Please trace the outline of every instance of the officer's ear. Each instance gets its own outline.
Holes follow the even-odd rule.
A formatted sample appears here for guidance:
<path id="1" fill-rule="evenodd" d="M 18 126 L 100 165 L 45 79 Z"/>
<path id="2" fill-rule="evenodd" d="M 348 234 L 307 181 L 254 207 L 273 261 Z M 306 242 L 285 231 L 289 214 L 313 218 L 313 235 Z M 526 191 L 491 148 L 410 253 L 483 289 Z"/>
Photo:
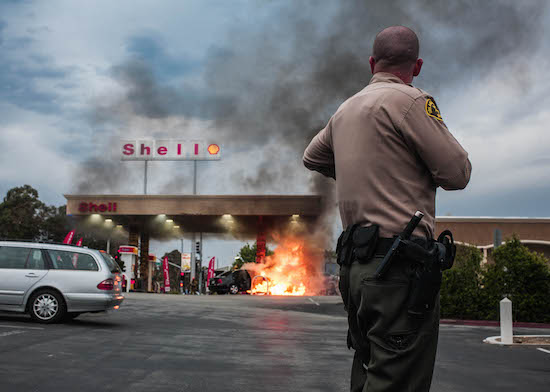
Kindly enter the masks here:
<path id="1" fill-rule="evenodd" d="M 421 70 L 423 64 L 423 60 L 420 58 L 419 57 L 416 61 L 413 71 L 413 75 L 414 77 L 418 76 Z"/>
<path id="2" fill-rule="evenodd" d="M 374 57 L 370 56 L 369 58 L 369 62 L 371 70 L 371 72 L 374 76 L 374 71 L 376 63 L 376 59 L 375 61 Z"/>

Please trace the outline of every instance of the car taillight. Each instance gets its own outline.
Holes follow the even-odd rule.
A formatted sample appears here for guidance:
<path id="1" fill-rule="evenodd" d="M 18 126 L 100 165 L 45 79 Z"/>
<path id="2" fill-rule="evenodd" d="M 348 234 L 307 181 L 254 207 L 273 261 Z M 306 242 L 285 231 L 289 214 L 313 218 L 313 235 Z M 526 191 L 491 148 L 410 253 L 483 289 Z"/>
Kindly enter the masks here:
<path id="1" fill-rule="evenodd" d="M 109 291 L 114 289 L 114 283 L 113 279 L 109 278 L 101 282 L 97 285 L 97 288 L 101 290 L 107 290 Z"/>

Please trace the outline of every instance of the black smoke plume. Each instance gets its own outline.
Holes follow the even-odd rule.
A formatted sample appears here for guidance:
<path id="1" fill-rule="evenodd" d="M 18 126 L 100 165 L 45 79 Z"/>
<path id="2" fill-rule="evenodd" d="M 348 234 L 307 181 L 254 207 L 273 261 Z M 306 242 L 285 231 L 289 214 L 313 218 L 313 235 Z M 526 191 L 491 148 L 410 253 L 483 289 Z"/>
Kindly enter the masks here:
<path id="1" fill-rule="evenodd" d="M 99 128 L 124 129 L 126 123 L 135 118 L 155 122 L 160 128 L 180 116 L 178 131 L 193 117 L 211 120 L 214 125 L 205 132 L 222 141 L 226 152 L 245 142 L 249 149 L 263 145 L 284 146 L 295 154 L 291 159 L 280 157 L 275 153 L 257 157 L 255 174 L 242 174 L 237 166 L 229 176 L 238 183 L 238 189 L 261 194 L 269 190 L 290 193 L 304 177 L 301 156 L 309 141 L 326 123 L 339 104 L 365 86 L 371 77 L 368 61 L 375 34 L 389 25 L 405 25 L 417 32 L 420 40 L 420 55 L 426 60 L 422 73 L 414 83 L 436 95 L 455 89 L 464 83 L 472 84 L 497 69 L 512 67 L 514 58 L 527 58 L 540 44 L 542 23 L 546 1 L 519 2 L 510 0 L 488 1 L 461 0 L 450 2 L 428 0 L 356 1 L 340 2 L 288 2 L 272 12 L 270 23 L 258 27 L 246 26 L 233 28 L 217 45 L 209 50 L 203 71 L 203 88 L 163 83 L 147 58 L 130 58 L 127 62 L 113 67 L 113 77 L 125 88 L 126 94 L 120 100 L 96 107 L 93 124 Z M 125 182 L 125 174 L 120 165 L 106 165 L 96 160 L 87 163 L 78 176 L 78 183 L 90 183 L 89 171 L 111 177 L 101 191 L 117 193 L 115 185 Z M 327 196 L 326 205 L 328 211 L 334 211 L 334 199 L 331 182 L 312 173 L 310 190 Z M 180 137 L 179 132 L 163 130 L 162 137 Z"/>

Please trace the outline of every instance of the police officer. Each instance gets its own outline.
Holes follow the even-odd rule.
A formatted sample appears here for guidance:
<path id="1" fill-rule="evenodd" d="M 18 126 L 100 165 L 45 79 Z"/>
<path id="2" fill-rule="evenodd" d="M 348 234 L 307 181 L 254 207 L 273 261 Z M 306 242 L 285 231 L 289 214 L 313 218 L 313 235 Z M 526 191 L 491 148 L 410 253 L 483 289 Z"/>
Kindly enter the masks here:
<path id="1" fill-rule="evenodd" d="M 397 258 L 382 280 L 375 278 L 375 271 L 387 251 L 392 237 L 399 234 L 416 211 L 423 211 L 424 217 L 412 234 L 416 242 L 426 247 L 434 237 L 435 205 L 436 189 L 456 190 L 465 188 L 470 178 L 471 166 L 467 153 L 447 129 L 434 98 L 426 92 L 412 86 L 411 82 L 421 71 L 423 60 L 418 58 L 419 44 L 417 36 L 411 29 L 401 26 L 392 26 L 383 30 L 376 36 L 369 62 L 373 76 L 368 86 L 344 102 L 321 131 L 313 139 L 305 151 L 303 161 L 306 167 L 336 180 L 337 199 L 343 227 L 358 224 L 363 228 L 376 227 L 378 239 L 372 253 L 367 260 L 352 259 L 349 265 L 341 265 L 341 292 L 348 314 L 348 346 L 355 350 L 351 378 L 351 391 L 388 392 L 429 391 L 434 367 L 439 327 L 439 286 L 434 297 L 434 306 L 420 319 L 410 317 L 407 310 L 413 276 L 418 263 L 404 256 Z"/>

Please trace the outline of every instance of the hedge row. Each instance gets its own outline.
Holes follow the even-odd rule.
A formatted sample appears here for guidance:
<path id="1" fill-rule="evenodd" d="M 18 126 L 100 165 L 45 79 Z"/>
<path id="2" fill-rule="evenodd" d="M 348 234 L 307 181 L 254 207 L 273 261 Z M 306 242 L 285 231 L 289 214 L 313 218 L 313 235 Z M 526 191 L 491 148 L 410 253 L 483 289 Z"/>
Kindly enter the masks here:
<path id="1" fill-rule="evenodd" d="M 543 255 L 530 251 L 515 237 L 493 251 L 491 263 L 481 266 L 482 256 L 481 251 L 474 247 L 458 245 L 457 256 L 453 268 L 444 272 L 441 290 L 441 318 L 492 320 L 499 320 L 499 302 L 506 296 L 512 301 L 514 321 L 550 323 L 550 268 L 547 260 Z"/>

